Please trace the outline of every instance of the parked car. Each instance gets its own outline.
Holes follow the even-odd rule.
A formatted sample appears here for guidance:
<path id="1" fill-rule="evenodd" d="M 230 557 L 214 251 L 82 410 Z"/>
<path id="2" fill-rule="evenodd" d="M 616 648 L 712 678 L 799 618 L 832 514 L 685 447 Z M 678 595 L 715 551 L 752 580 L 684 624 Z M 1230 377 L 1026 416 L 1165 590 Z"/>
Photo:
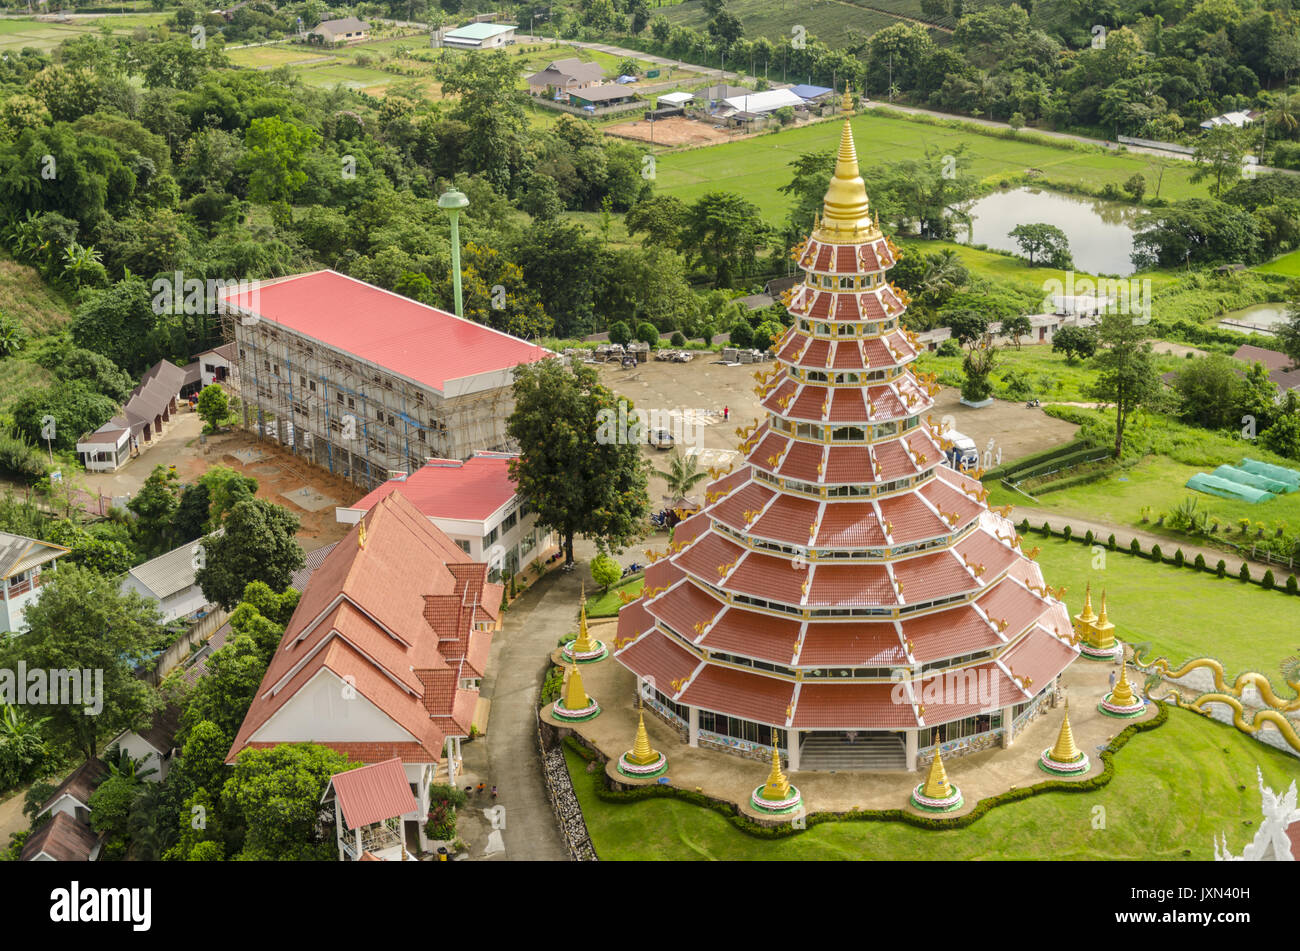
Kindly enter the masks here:
<path id="1" fill-rule="evenodd" d="M 674 437 L 669 431 L 662 429 L 659 429 L 650 431 L 648 440 L 649 444 L 660 450 L 665 450 L 673 448 L 675 441 Z"/>

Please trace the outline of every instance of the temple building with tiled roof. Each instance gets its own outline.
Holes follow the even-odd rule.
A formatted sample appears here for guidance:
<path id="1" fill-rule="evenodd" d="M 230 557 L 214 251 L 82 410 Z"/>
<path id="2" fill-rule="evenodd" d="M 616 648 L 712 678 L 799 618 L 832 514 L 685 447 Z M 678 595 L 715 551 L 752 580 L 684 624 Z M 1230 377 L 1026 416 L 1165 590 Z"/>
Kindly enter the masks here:
<path id="1" fill-rule="evenodd" d="M 375 504 L 311 576 L 227 757 L 230 764 L 246 749 L 304 742 L 319 743 L 367 765 L 399 758 L 419 807 L 402 819 L 410 838 L 425 846 L 423 818 L 428 814 L 430 782 L 457 782 L 462 739 L 469 737 L 494 630 L 498 630 L 502 587 L 487 580 L 487 565 L 472 560 L 400 493 L 394 493 Z"/>
<path id="2" fill-rule="evenodd" d="M 783 297 L 794 324 L 774 345 L 776 366 L 757 374 L 763 416 L 740 434 L 744 462 L 725 473 L 713 472 L 702 511 L 677 525 L 669 550 L 647 567 L 644 594 L 620 611 L 616 658 L 637 675 L 648 707 L 676 726 L 687 743 L 769 759 L 775 743 L 793 769 L 915 769 L 932 758 L 936 742 L 946 755 L 1008 743 L 1055 688 L 1058 676 L 1078 655 L 1068 609 L 1049 590 L 1007 516 L 989 510 L 980 481 L 946 466 L 942 434 L 931 419 L 937 383 L 911 366 L 920 347 L 900 322 L 909 297 L 886 278 L 899 253 L 871 213 L 847 118 L 822 215 L 794 255 L 805 277 Z"/>

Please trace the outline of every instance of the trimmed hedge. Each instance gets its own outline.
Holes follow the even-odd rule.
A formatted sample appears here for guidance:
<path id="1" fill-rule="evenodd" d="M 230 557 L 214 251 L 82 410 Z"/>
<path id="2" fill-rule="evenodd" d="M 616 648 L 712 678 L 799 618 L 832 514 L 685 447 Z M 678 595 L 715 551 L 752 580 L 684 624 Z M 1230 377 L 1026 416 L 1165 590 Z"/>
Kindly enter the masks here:
<path id="1" fill-rule="evenodd" d="M 999 480 L 1014 475 L 1023 478 L 1033 474 L 1030 470 L 1037 468 L 1045 469 L 1051 467 L 1051 463 L 1065 457 L 1096 450 L 1084 442 L 1077 440 L 1024 456 L 1017 460 L 990 469 L 983 476 L 983 480 Z"/>
<path id="2" fill-rule="evenodd" d="M 805 829 L 824 822 L 845 821 L 900 821 L 915 827 L 936 830 L 958 829 L 971 825 L 997 806 L 1026 799 L 1045 792 L 1066 791 L 1092 791 L 1106 786 L 1114 777 L 1113 757 L 1134 735 L 1163 726 L 1168 719 L 1168 704 L 1156 700 L 1157 714 L 1152 719 L 1131 724 L 1115 736 L 1101 755 L 1103 770 L 1097 775 L 1081 781 L 1047 780 L 1032 786 L 1017 788 L 981 800 L 971 812 L 963 816 L 947 819 L 915 814 L 905 809 L 868 810 L 854 809 L 846 813 L 815 812 L 805 815 Z M 617 791 L 609 788 L 609 777 L 602 772 L 601 778 L 593 783 L 597 797 L 606 802 L 625 803 L 660 797 L 673 797 L 708 808 L 725 816 L 739 830 L 757 838 L 774 839 L 797 835 L 802 831 L 788 823 L 772 827 L 760 825 L 741 814 L 737 806 L 696 792 L 671 786 L 654 784 Z M 564 745 L 589 763 L 599 757 L 571 736 L 565 739 Z"/>

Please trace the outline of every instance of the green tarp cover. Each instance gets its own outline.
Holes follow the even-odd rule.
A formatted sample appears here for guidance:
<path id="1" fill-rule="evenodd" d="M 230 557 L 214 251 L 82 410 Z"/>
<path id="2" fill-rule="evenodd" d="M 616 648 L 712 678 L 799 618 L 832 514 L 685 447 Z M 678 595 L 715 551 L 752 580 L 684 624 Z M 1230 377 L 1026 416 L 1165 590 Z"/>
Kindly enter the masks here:
<path id="1" fill-rule="evenodd" d="M 1225 464 L 1220 466 L 1214 471 L 1213 475 L 1219 478 L 1253 487 L 1275 494 L 1283 494 L 1290 490 L 1290 485 L 1286 483 Z"/>
<path id="2" fill-rule="evenodd" d="M 1197 473 L 1190 478 L 1186 484 L 1188 488 L 1225 498 L 1238 499 L 1253 503 L 1268 499 L 1273 497 L 1270 493 L 1211 475 L 1203 473 Z"/>
<path id="3" fill-rule="evenodd" d="M 1300 488 L 1300 471 L 1293 469 L 1271 464 L 1245 457 L 1239 467 L 1247 471 L 1283 482 L 1288 483 L 1292 492 Z"/>

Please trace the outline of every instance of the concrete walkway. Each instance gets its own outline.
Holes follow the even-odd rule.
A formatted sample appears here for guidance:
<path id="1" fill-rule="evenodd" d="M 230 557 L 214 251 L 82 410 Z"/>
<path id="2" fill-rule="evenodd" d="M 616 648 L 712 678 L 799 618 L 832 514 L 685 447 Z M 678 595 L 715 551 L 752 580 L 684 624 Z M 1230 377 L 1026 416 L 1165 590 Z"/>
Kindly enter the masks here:
<path id="1" fill-rule="evenodd" d="M 550 665 L 549 655 L 563 634 L 576 630 L 581 583 L 590 580 L 587 559 L 595 550 L 580 540 L 574 544 L 578 566 L 571 572 L 551 571 L 516 601 L 506 614 L 504 626 L 494 637 L 487 674 L 482 685 L 481 694 L 492 701 L 486 736 L 463 746 L 465 774 L 459 785 L 476 785 L 480 780 L 499 789 L 497 803 L 505 807 L 504 851 L 492 857 L 497 860 L 558 861 L 570 859 L 547 795 L 537 737 L 536 715 L 541 679 Z M 458 832 L 469 845 L 472 859 L 481 859 L 491 830 L 482 810 L 494 803 L 474 795 L 458 821 Z"/>
<path id="2" fill-rule="evenodd" d="M 1163 554 L 1171 555 L 1176 550 L 1181 548 L 1188 562 L 1194 561 L 1197 554 L 1202 554 L 1209 565 L 1214 567 L 1221 558 L 1225 563 L 1227 573 L 1234 576 L 1239 572 L 1244 559 L 1216 548 L 1196 544 L 1190 539 L 1179 539 L 1108 523 L 1067 512 L 1049 510 L 1028 506 L 1014 505 L 1013 520 L 1017 522 L 1025 518 L 1029 519 L 1030 535 L 1025 539 L 1027 548 L 1034 547 L 1032 539 L 1046 520 L 1055 530 L 1069 525 L 1074 536 L 1083 536 L 1089 529 L 1104 547 L 1110 534 L 1115 534 L 1118 549 L 1127 551 L 1133 538 L 1138 538 L 1144 554 L 1148 552 L 1153 544 L 1159 544 Z M 1271 569 L 1279 586 L 1284 585 L 1290 571 L 1284 566 L 1245 559 L 1252 577 L 1260 577 L 1265 570 Z"/>
<path id="3" fill-rule="evenodd" d="M 7 848 L 12 834 L 29 828 L 29 821 L 22 811 L 28 787 L 24 786 L 16 791 L 7 799 L 0 801 L 0 851 Z"/>

